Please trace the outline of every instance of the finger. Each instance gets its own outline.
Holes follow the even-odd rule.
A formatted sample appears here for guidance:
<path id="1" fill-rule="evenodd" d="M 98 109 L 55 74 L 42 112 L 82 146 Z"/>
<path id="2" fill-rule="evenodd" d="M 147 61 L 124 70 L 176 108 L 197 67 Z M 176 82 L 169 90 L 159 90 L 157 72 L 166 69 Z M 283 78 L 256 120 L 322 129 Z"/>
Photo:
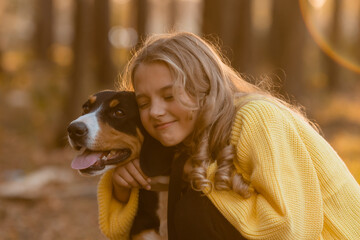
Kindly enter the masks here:
<path id="1" fill-rule="evenodd" d="M 141 169 L 136 168 L 134 162 L 130 162 L 132 163 L 128 165 L 127 168 L 129 172 L 143 188 L 148 189 L 149 189 L 150 186 L 146 179 L 146 175 L 144 178 L 144 175 L 141 170 Z"/>
<path id="2" fill-rule="evenodd" d="M 140 166 L 140 162 L 139 159 L 135 159 L 133 162 L 134 165 L 139 172 L 143 175 L 144 179 L 146 179 L 146 180 L 149 184 L 151 181 L 151 180 L 142 170 Z"/>
<path id="3" fill-rule="evenodd" d="M 119 177 L 120 177 L 131 187 L 136 187 L 136 188 L 140 187 L 140 185 L 134 177 L 128 170 L 125 166 L 124 168 L 120 168 L 117 173 Z"/>
<path id="4" fill-rule="evenodd" d="M 131 187 L 120 175 L 116 174 L 114 174 L 113 179 L 114 179 L 114 183 L 119 186 L 122 187 L 131 188 Z"/>
<path id="5" fill-rule="evenodd" d="M 151 187 L 141 172 L 141 170 L 139 171 L 135 166 L 133 162 L 132 161 L 130 165 L 129 163 L 126 167 L 126 168 L 128 171 L 132 176 L 143 188 L 148 189 Z"/>

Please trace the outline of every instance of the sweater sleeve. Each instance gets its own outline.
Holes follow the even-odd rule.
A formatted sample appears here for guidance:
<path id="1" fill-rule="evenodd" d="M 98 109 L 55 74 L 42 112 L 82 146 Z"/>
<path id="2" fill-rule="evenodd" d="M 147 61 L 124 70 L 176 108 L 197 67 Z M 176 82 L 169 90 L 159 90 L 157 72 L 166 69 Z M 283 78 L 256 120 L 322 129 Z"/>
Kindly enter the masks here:
<path id="1" fill-rule="evenodd" d="M 108 170 L 101 178 L 98 185 L 98 197 L 99 219 L 99 223 L 101 231 L 110 239 L 115 240 L 125 240 L 130 239 L 130 233 L 131 227 L 137 211 L 138 205 L 138 195 L 139 190 L 135 188 L 132 189 L 129 200 L 125 205 L 114 198 L 113 193 L 112 178 L 113 170 Z"/>
<path id="2" fill-rule="evenodd" d="M 245 199 L 232 191 L 212 192 L 209 197 L 229 221 L 248 239 L 319 239 L 323 226 L 323 211 L 321 193 L 317 175 L 310 156 L 297 129 L 297 124 L 307 124 L 290 112 L 270 102 L 259 100 L 250 102 L 241 108 L 237 114 L 233 127 L 232 142 L 236 148 L 236 154 L 235 166 L 237 170 L 247 180 L 254 191 L 250 198 Z"/>

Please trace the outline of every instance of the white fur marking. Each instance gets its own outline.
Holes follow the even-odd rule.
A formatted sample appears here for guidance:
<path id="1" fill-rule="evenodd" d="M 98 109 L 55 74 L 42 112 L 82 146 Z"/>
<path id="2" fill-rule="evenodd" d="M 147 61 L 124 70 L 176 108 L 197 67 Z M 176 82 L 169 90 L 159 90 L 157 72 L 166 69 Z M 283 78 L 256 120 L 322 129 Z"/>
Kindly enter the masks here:
<path id="1" fill-rule="evenodd" d="M 132 237 L 132 240 L 166 240 L 160 236 L 153 230 L 147 230 L 143 232 L 140 232 L 142 233 L 136 235 Z"/>
<path id="2" fill-rule="evenodd" d="M 86 146 L 90 146 L 95 143 L 94 142 L 100 129 L 100 128 L 97 117 L 97 113 L 100 111 L 101 107 L 101 106 L 95 111 L 81 116 L 72 122 L 71 123 L 71 124 L 77 122 L 82 122 L 86 125 L 88 130 L 88 134 L 87 139 Z"/>
<path id="3" fill-rule="evenodd" d="M 157 214 L 159 217 L 160 222 L 159 233 L 163 240 L 164 239 L 168 239 L 167 224 L 167 214 L 168 196 L 168 192 L 166 191 L 162 191 L 164 192 L 159 192 L 159 204 L 157 212 Z"/>
<path id="4" fill-rule="evenodd" d="M 78 171 L 80 175 L 85 176 L 89 176 L 87 177 L 101 175 L 111 169 L 115 168 L 118 165 L 105 165 L 105 168 L 101 170 L 98 170 L 87 173 L 86 172 L 84 173 L 79 170 L 80 171 Z"/>
<path id="5" fill-rule="evenodd" d="M 157 177 L 152 177 L 151 179 L 151 183 L 158 184 L 167 184 L 168 186 L 169 182 L 169 177 L 167 176 L 155 176 Z"/>

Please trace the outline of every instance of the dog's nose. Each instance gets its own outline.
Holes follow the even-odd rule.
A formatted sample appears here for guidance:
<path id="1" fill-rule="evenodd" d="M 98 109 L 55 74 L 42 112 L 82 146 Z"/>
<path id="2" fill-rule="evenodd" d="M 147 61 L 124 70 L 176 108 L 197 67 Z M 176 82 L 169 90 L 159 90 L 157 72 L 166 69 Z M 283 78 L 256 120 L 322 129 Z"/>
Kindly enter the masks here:
<path id="1" fill-rule="evenodd" d="M 85 136 L 88 132 L 88 129 L 86 125 L 82 122 L 75 122 L 71 124 L 70 124 L 68 128 L 67 129 L 69 136 L 71 139 L 78 140 Z"/>

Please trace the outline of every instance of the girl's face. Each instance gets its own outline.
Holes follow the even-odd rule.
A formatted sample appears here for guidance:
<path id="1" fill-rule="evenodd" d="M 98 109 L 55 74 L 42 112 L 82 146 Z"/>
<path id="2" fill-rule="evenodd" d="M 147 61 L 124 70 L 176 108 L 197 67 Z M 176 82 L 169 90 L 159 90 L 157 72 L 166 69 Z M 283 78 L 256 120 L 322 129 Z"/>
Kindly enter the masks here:
<path id="1" fill-rule="evenodd" d="M 165 146 L 173 146 L 182 142 L 191 134 L 194 129 L 196 118 L 196 113 L 186 108 L 173 98 L 173 81 L 171 73 L 167 66 L 162 63 L 152 63 L 146 64 L 142 63 L 137 68 L 134 75 L 134 87 L 142 123 L 150 135 L 159 141 Z M 187 102 L 192 103 L 185 93 L 180 96 L 186 97 Z"/>

